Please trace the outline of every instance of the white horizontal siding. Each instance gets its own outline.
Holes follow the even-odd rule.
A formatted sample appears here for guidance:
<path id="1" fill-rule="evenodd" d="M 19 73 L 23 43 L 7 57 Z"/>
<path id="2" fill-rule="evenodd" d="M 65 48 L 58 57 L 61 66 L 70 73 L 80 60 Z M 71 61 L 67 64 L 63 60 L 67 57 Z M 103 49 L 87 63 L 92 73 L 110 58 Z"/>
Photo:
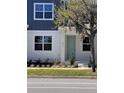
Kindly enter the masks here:
<path id="1" fill-rule="evenodd" d="M 48 31 L 44 30 L 46 31 L 28 31 L 27 36 L 27 55 L 28 59 L 39 59 L 37 58 L 44 59 L 48 58 L 51 59 L 60 59 L 60 53 L 59 38 L 59 32 L 57 31 Z M 52 36 L 52 51 L 35 51 L 34 48 L 34 43 L 35 45 L 34 38 L 36 36 Z"/>
<path id="2" fill-rule="evenodd" d="M 83 45 L 82 40 L 78 34 L 76 37 L 76 60 L 80 61 L 82 63 L 83 62 L 84 63 L 88 63 L 89 61 L 89 57 L 91 53 L 90 51 L 83 51 L 82 48 Z"/>
<path id="3" fill-rule="evenodd" d="M 61 37 L 64 38 L 63 40 L 65 40 L 65 37 L 66 36 L 73 35 L 71 36 L 76 36 L 76 60 L 81 62 L 82 63 L 87 63 L 88 65 L 90 55 L 91 53 L 91 51 L 82 51 L 82 44 L 83 46 L 82 40 L 79 34 L 77 34 L 75 28 L 71 28 L 71 31 L 68 30 L 70 29 L 66 27 L 64 31 L 64 29 L 60 27 L 59 30 L 60 32 L 65 33 L 63 35 L 66 35 L 64 36 Z M 62 46 L 61 47 L 65 49 L 62 50 L 65 50 L 64 54 L 65 52 L 65 57 L 63 58 L 66 58 L 67 54 L 66 55 L 67 51 L 65 44 L 61 44 Z M 65 47 L 66 48 L 64 48 L 64 47 Z"/>
<path id="4" fill-rule="evenodd" d="M 90 51 L 86 52 L 87 51 L 82 51 L 82 41 L 80 37 L 77 33 L 72 31 L 69 33 L 70 32 L 65 32 L 61 30 L 62 31 L 46 31 L 48 30 L 41 31 L 37 31 L 33 30 L 35 31 L 28 31 L 27 34 L 27 58 L 30 59 L 44 59 L 48 58 L 53 60 L 58 59 L 62 61 L 62 62 L 65 61 L 66 55 L 65 39 L 65 36 L 70 35 L 76 36 L 76 61 L 80 61 L 82 63 L 87 63 L 89 62 L 89 58 L 91 53 Z M 52 51 L 35 51 L 34 48 L 34 43 L 35 45 L 34 38 L 36 36 L 52 36 Z M 97 46 L 96 48 L 97 41 L 96 43 L 97 39 L 96 37 L 95 40 L 95 53 L 97 50 Z M 97 55 L 96 56 L 97 58 Z"/>

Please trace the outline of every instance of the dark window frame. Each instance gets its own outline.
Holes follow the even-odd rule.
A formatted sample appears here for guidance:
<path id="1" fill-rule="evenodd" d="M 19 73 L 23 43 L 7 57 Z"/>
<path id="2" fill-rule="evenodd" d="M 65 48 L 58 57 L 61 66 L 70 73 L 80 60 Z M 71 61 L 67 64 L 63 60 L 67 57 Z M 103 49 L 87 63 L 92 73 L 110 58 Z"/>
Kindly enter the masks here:
<path id="1" fill-rule="evenodd" d="M 44 51 L 51 51 L 52 49 L 52 42 L 52 36 L 44 36 L 44 46 Z M 45 38 L 48 38 L 50 38 L 51 40 L 49 41 L 50 40 L 48 39 L 49 40 L 47 41 L 45 41 Z M 46 45 L 50 45 L 50 48 L 46 47 L 45 48 Z"/>
<path id="2" fill-rule="evenodd" d="M 41 50 L 42 52 L 43 48 L 43 36 L 35 36 L 35 40 L 34 43 L 35 41 L 35 46 L 34 47 L 35 51 L 37 51 Z M 40 45 L 41 47 L 42 48 L 39 47 Z M 41 40 L 41 41 L 40 42 L 40 40 Z M 38 45 L 39 45 L 39 46 L 38 47 Z"/>
<path id="3" fill-rule="evenodd" d="M 90 38 L 88 37 L 84 37 L 82 46 L 82 50 L 85 51 L 91 51 L 91 47 Z"/>
<path id="4" fill-rule="evenodd" d="M 35 45 L 34 43 L 34 50 L 37 51 L 52 51 L 52 36 L 35 36 L 34 41 Z M 40 45 L 41 47 L 42 48 L 39 47 Z M 46 39 L 45 40 L 45 38 L 46 38 Z M 39 40 L 38 41 L 38 39 L 39 39 Z M 41 40 L 41 41 L 40 42 L 40 40 Z M 38 47 L 38 45 L 39 45 L 39 46 Z"/>

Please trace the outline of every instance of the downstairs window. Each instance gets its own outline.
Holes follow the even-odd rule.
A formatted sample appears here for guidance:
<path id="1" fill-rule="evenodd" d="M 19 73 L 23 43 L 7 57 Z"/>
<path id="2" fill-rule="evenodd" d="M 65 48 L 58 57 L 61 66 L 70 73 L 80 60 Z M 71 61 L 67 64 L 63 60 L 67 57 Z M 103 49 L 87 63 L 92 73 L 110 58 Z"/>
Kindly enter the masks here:
<path id="1" fill-rule="evenodd" d="M 41 50 L 39 51 L 45 50 L 43 51 L 48 51 L 52 50 L 52 36 L 35 36 L 35 50 Z"/>
<path id="2" fill-rule="evenodd" d="M 83 51 L 90 51 L 91 46 L 89 37 L 85 37 L 83 40 Z"/>

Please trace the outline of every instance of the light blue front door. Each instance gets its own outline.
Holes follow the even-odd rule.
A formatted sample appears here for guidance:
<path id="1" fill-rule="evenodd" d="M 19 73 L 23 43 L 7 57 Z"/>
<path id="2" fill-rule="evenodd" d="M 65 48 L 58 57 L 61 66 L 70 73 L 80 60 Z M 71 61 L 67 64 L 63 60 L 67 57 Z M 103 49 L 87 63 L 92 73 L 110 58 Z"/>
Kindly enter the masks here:
<path id="1" fill-rule="evenodd" d="M 67 52 L 67 60 L 73 58 L 74 57 L 75 59 L 75 38 L 76 40 L 75 36 L 67 36 L 67 42 L 66 40 L 67 44 L 66 42 L 67 46 L 66 44 L 67 50 L 66 54 Z"/>

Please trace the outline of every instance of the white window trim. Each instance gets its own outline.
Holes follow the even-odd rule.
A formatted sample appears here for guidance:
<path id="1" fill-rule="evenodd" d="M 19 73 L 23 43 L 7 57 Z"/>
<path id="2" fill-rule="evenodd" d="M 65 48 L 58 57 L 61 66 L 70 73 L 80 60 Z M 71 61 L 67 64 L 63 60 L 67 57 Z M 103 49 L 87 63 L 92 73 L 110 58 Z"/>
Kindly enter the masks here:
<path id="1" fill-rule="evenodd" d="M 34 3 L 34 9 L 33 13 L 34 17 L 34 20 L 54 20 L 54 3 Z M 44 9 L 44 5 L 47 4 L 52 5 L 52 18 L 48 18 L 50 19 L 47 18 L 44 18 L 44 11 L 45 13 Z M 35 11 L 36 13 L 35 9 L 36 5 L 40 4 L 38 5 L 42 4 L 43 6 L 43 18 L 36 18 L 35 15 Z"/>

